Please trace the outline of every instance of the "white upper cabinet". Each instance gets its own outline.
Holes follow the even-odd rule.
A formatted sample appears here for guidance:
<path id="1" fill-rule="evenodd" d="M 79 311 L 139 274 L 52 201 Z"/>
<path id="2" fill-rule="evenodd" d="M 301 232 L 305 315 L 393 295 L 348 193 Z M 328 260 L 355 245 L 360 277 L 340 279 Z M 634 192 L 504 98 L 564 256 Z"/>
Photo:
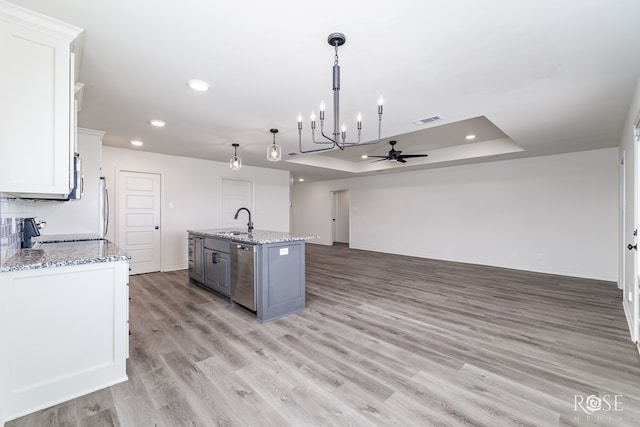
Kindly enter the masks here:
<path id="1" fill-rule="evenodd" d="M 82 34 L 82 29 L 61 22 L 0 0 L 0 114 L 2 121 L 0 128 L 0 192 L 17 194 L 68 195 L 72 181 L 73 157 L 75 146 L 74 67 L 73 42 Z"/>

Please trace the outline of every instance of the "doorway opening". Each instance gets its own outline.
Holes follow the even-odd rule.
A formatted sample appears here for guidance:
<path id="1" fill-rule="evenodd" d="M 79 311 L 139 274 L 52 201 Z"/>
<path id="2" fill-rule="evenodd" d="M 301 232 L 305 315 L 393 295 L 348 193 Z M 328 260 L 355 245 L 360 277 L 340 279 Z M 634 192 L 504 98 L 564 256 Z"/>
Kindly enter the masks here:
<path id="1" fill-rule="evenodd" d="M 350 190 L 335 190 L 331 192 L 331 217 L 332 225 L 331 229 L 332 239 L 332 244 L 338 246 L 343 246 L 348 247 L 350 242 Z"/>

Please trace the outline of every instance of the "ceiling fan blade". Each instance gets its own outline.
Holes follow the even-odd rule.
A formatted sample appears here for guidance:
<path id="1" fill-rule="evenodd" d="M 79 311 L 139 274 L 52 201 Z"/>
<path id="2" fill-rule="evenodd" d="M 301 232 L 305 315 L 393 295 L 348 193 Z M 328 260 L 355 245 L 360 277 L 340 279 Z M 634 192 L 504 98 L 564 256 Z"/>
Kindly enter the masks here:
<path id="1" fill-rule="evenodd" d="M 377 156 L 369 155 L 368 158 L 377 158 L 386 159 L 389 157 L 387 156 Z"/>
<path id="2" fill-rule="evenodd" d="M 411 155 L 412 154 L 408 155 L 403 155 L 398 157 L 405 158 L 415 158 L 424 157 L 428 157 L 428 154 L 417 154 Z"/>
<path id="3" fill-rule="evenodd" d="M 406 163 L 406 159 L 405 161 L 404 158 L 398 158 L 397 161 L 401 163 Z"/>
<path id="4" fill-rule="evenodd" d="M 381 158 L 377 160 L 375 160 L 369 163 L 371 163 L 378 162 L 388 160 L 388 158 L 384 157 L 385 158 Z M 374 156 L 370 156 L 368 157 L 372 157 Z M 380 157 L 382 156 L 377 156 Z"/>

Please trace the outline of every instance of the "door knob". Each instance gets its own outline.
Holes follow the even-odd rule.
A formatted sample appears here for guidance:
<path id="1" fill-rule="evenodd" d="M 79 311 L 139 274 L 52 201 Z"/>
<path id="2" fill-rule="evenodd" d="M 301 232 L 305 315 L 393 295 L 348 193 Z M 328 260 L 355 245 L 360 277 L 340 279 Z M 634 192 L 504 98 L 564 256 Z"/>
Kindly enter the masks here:
<path id="1" fill-rule="evenodd" d="M 155 229 L 158 230 L 159 228 L 159 226 L 155 226 Z"/>
<path id="2" fill-rule="evenodd" d="M 635 245 L 628 244 L 627 249 L 630 250 L 637 250 L 637 246 L 639 245 L 635 244 Z"/>

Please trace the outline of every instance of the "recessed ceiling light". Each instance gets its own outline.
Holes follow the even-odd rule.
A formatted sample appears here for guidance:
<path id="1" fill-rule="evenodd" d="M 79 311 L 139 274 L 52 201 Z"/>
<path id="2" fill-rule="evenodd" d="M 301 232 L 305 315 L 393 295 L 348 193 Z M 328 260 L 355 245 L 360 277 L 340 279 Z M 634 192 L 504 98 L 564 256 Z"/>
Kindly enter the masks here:
<path id="1" fill-rule="evenodd" d="M 208 90 L 210 86 L 207 82 L 201 80 L 197 80 L 193 79 L 195 80 L 189 80 L 188 84 L 191 89 L 198 91 L 206 91 Z"/>
<path id="2" fill-rule="evenodd" d="M 299 178 L 298 181 L 300 182 L 304 182 L 304 178 Z"/>
<path id="3" fill-rule="evenodd" d="M 467 135 L 466 134 L 465 139 L 470 140 L 472 140 L 476 138 L 476 135 L 472 134 L 468 134 L 470 135 Z"/>
<path id="4" fill-rule="evenodd" d="M 360 157 L 363 159 L 367 159 L 368 157 L 369 156 L 365 154 Z"/>
<path id="5" fill-rule="evenodd" d="M 166 124 L 166 122 L 162 120 L 154 119 L 153 119 L 149 121 L 150 124 L 156 127 L 164 127 Z"/>
<path id="6" fill-rule="evenodd" d="M 143 144 L 143 142 L 138 140 L 134 140 L 130 141 L 131 144 L 135 146 L 142 146 Z"/>

